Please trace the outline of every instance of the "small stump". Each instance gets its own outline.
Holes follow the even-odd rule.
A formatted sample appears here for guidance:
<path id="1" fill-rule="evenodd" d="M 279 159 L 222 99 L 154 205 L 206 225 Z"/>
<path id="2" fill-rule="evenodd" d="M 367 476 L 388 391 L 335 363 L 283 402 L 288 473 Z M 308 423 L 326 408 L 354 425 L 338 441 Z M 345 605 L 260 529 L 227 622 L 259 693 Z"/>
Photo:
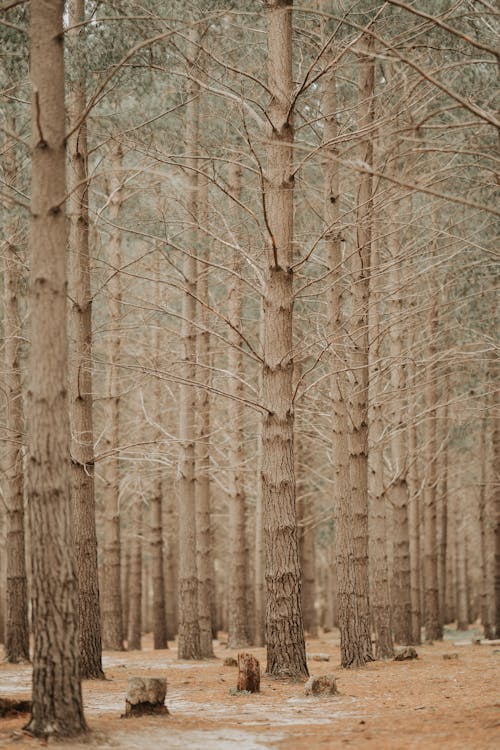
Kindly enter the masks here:
<path id="1" fill-rule="evenodd" d="M 330 657 L 328 654 L 324 653 L 314 653 L 316 654 L 311 654 L 309 658 L 314 661 L 326 662 L 330 661 Z"/>
<path id="2" fill-rule="evenodd" d="M 223 662 L 223 666 L 234 667 L 238 666 L 238 662 L 237 661 L 234 657 L 228 656 L 226 657 L 225 657 Z"/>
<path id="3" fill-rule="evenodd" d="M 156 714 L 169 714 L 168 710 L 164 703 L 167 689 L 166 679 L 143 677 L 129 677 L 126 699 L 125 718 L 137 716 Z"/>
<path id="4" fill-rule="evenodd" d="M 237 691 L 240 692 L 246 691 L 250 693 L 260 692 L 260 668 L 259 661 L 251 654 L 242 652 L 238 654 L 238 676 Z"/>
<path id="5" fill-rule="evenodd" d="M 394 658 L 395 661 L 413 660 L 418 658 L 418 654 L 416 650 L 411 646 L 407 646 L 405 647 L 397 648 Z"/>
<path id="6" fill-rule="evenodd" d="M 332 673 L 309 678 L 305 685 L 305 695 L 307 696 L 314 695 L 312 696 L 325 695 L 334 695 L 338 694 L 335 677 Z"/>
<path id="7" fill-rule="evenodd" d="M 443 659 L 446 660 L 455 660 L 459 658 L 459 654 L 457 652 L 453 652 L 451 653 L 444 653 L 443 655 Z"/>

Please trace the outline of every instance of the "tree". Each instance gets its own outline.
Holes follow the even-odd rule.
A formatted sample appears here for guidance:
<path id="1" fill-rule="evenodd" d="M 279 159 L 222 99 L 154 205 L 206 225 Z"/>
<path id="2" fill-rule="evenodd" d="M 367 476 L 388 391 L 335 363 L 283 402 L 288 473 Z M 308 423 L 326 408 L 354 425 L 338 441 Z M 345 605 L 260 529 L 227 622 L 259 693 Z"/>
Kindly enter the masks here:
<path id="1" fill-rule="evenodd" d="M 63 19 L 64 4 L 62 0 L 37 1 L 31 3 L 30 36 L 32 99 L 32 191 L 29 247 L 30 253 L 30 284 L 31 340 L 29 371 L 30 375 L 28 409 L 28 490 L 31 536 L 33 627 L 34 635 L 32 713 L 26 729 L 36 736 L 75 736 L 87 730 L 83 712 L 78 651 L 77 585 L 74 571 L 70 479 L 70 435 L 67 381 L 68 348 L 66 326 L 66 257 L 67 235 L 64 205 L 67 198 L 65 136 Z"/>
<path id="2" fill-rule="evenodd" d="M 293 346 L 292 337 L 293 305 L 293 92 L 292 65 L 292 3 L 288 0 L 267 0 L 268 38 L 268 85 L 271 96 L 267 112 L 269 125 L 264 205 L 268 235 L 264 296 L 264 356 L 262 386 L 262 398 L 266 410 L 263 418 L 262 435 L 263 456 L 262 469 L 266 566 L 266 624 L 267 672 L 273 676 L 297 677 L 308 674 L 301 608 L 301 587 L 295 504 L 295 485 L 293 447 L 294 414 L 293 393 Z"/>
<path id="3" fill-rule="evenodd" d="M 92 303 L 90 271 L 88 200 L 88 168 L 87 125 L 85 116 L 86 96 L 85 78 L 79 70 L 68 97 L 68 117 L 71 134 L 68 140 L 69 165 L 68 184 L 70 194 L 69 205 L 69 234 L 70 262 L 69 295 L 71 302 L 70 314 L 72 347 L 69 372 L 70 396 L 70 418 L 72 433 L 72 489 L 76 561 L 79 601 L 78 605 L 79 617 L 80 668 L 81 678 L 104 678 L 102 667 L 101 627 L 97 559 L 97 540 L 95 514 L 92 364 Z M 71 0 L 68 7 L 69 39 L 74 59 L 81 62 L 81 39 L 85 40 L 85 32 L 79 24 L 85 21 L 84 0 Z"/>

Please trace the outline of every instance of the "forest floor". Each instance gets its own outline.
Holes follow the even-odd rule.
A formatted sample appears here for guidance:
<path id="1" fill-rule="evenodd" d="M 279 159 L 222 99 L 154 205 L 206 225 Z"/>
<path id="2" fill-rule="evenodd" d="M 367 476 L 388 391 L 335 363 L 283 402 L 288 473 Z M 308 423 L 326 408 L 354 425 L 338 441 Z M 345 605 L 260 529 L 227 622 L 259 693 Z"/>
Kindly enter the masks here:
<path id="1" fill-rule="evenodd" d="M 323 634 L 318 639 L 308 639 L 309 669 L 313 676 L 331 671 L 336 675 L 339 695 L 326 698 L 305 697 L 303 683 L 290 683 L 262 677 L 260 694 L 231 695 L 229 690 L 237 685 L 237 668 L 223 665 L 224 657 L 238 654 L 215 642 L 216 659 L 197 662 L 177 661 L 175 648 L 155 652 L 146 636 L 142 652 L 106 652 L 103 658 L 107 681 L 86 681 L 83 688 L 86 717 L 92 732 L 86 742 L 57 743 L 57 747 L 70 747 L 74 750 L 105 750 L 335 750 L 348 747 L 363 750 L 410 750 L 414 748 L 449 750 L 491 750 L 500 748 L 500 649 L 498 642 L 474 644 L 478 631 L 457 632 L 447 628 L 445 642 L 417 647 L 419 659 L 403 662 L 374 662 L 360 670 L 342 670 L 339 665 L 340 658 L 338 632 Z M 128 677 L 134 675 L 166 677 L 168 716 L 122 719 Z M 30 665 L 9 665 L 4 662 L 0 664 L 0 697 L 30 698 Z M 0 718 L 0 748 L 31 750 L 44 746 L 44 742 L 31 738 L 21 730 L 28 717 Z M 263 672 L 265 668 L 265 650 L 251 647 L 250 651 L 260 660 Z M 330 655 L 329 663 L 313 660 L 311 656 L 318 653 Z M 458 658 L 444 659 L 443 654 L 458 653 Z"/>

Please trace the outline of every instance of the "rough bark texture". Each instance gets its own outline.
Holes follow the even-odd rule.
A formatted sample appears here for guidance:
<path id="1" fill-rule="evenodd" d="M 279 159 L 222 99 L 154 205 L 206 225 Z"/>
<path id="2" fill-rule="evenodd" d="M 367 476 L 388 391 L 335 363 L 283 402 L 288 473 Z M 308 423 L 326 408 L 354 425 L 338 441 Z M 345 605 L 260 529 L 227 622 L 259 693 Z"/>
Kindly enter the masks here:
<path id="1" fill-rule="evenodd" d="M 267 114 L 269 121 L 266 183 L 264 200 L 269 241 L 265 278 L 264 301 L 264 353 L 262 395 L 265 408 L 262 429 L 263 460 L 262 470 L 264 520 L 264 538 L 266 558 L 266 622 L 267 672 L 273 676 L 296 677 L 308 674 L 301 608 L 301 587 L 295 506 L 295 485 L 293 447 L 293 344 L 292 337 L 293 303 L 292 243 L 293 231 L 293 127 L 291 107 L 293 92 L 292 69 L 292 5 L 290 0 L 267 0 L 268 34 L 268 84 L 271 94 Z"/>
<path id="2" fill-rule="evenodd" d="M 22 262 L 16 242 L 16 236 L 19 230 L 18 222 L 14 215 L 7 214 L 5 228 L 3 323 L 5 362 L 4 382 L 6 402 L 5 426 L 7 437 L 4 457 L 6 521 L 6 610 L 5 657 L 8 662 L 15 663 L 29 660 L 28 596 L 25 554 L 24 509 L 24 480 L 23 461 L 24 423 L 20 361 L 20 351 L 23 331 L 19 309 L 19 288 L 22 277 Z M 8 185 L 15 185 L 17 169 L 15 143 L 5 143 L 3 156 L 4 178 Z M 15 123 L 12 117 L 8 123 L 11 132 L 15 132 Z"/>
<path id="3" fill-rule="evenodd" d="M 165 544 L 164 555 L 165 601 L 165 607 L 167 634 L 168 640 L 173 640 L 177 634 L 178 626 L 178 526 L 177 499 L 171 483 L 166 482 L 167 489 L 165 494 L 163 518 L 164 540 Z"/>
<path id="4" fill-rule="evenodd" d="M 437 400 L 434 362 L 436 355 L 437 316 L 437 306 L 436 295 L 433 295 L 432 302 L 430 306 L 428 335 L 429 339 L 426 390 L 426 406 L 428 411 L 427 422 L 427 459 L 426 482 L 424 492 L 424 569 L 425 591 L 425 627 L 426 639 L 431 641 L 441 639 L 443 635 L 439 617 L 438 569 L 437 546 L 437 507 L 436 503 L 437 461 L 436 452 L 437 448 L 436 431 L 436 400 Z"/>
<path id="5" fill-rule="evenodd" d="M 78 653 L 77 583 L 74 569 L 70 472 L 70 428 L 68 414 L 67 368 L 68 358 L 66 292 L 66 259 L 67 235 L 64 202 L 67 194 L 66 179 L 63 24 L 64 0 L 32 0 L 30 21 L 30 75 L 32 87 L 32 185 L 29 247 L 30 262 L 31 345 L 29 367 L 28 414 L 28 491 L 30 515 L 32 579 L 32 619 L 34 636 L 32 714 L 26 729 L 36 736 L 75 736 L 87 730 L 83 712 Z"/>
<path id="6" fill-rule="evenodd" d="M 343 265 L 339 219 L 339 177 L 337 160 L 338 148 L 335 144 L 337 133 L 336 108 L 336 83 L 335 72 L 332 68 L 325 78 L 325 88 L 323 98 L 325 166 L 325 221 L 327 225 L 325 235 L 331 273 L 329 305 L 329 323 L 331 340 L 333 377 L 331 381 L 332 417 L 332 463 L 334 482 L 333 508 L 335 523 L 335 563 L 337 570 L 338 621 L 340 632 L 341 658 L 342 666 L 349 667 L 364 663 L 363 658 L 358 662 L 358 639 L 356 628 L 359 621 L 353 562 L 354 556 L 353 525 L 349 478 L 348 427 L 346 403 L 348 384 L 345 369 L 346 364 Z"/>
<path id="7" fill-rule="evenodd" d="M 132 509 L 131 530 L 131 553 L 130 568 L 129 591 L 129 610 L 128 631 L 127 638 L 129 650 L 141 650 L 141 642 L 142 599 L 145 594 L 143 587 L 142 542 L 142 501 L 140 497 L 135 497 Z"/>
<path id="8" fill-rule="evenodd" d="M 236 251 L 233 264 L 234 275 L 228 302 L 228 317 L 234 329 L 230 329 L 228 336 L 230 344 L 228 356 L 228 369 L 231 374 L 229 385 L 229 392 L 232 397 L 228 403 L 228 420 L 231 430 L 229 453 L 230 468 L 229 473 L 229 576 L 230 584 L 228 616 L 228 647 L 238 649 L 248 645 L 250 632 L 249 628 L 246 596 L 247 592 L 248 551 L 246 532 L 246 498 L 243 473 L 244 455 L 244 406 L 241 400 L 243 396 L 243 357 L 239 332 L 242 315 L 242 255 Z M 229 179 L 231 193 L 238 202 L 241 198 L 241 167 L 236 163 L 231 165 Z"/>
<path id="9" fill-rule="evenodd" d="M 168 649 L 165 597 L 164 554 L 163 527 L 163 494 L 166 484 L 163 480 L 163 465 L 159 464 L 153 486 L 153 492 L 150 505 L 149 528 L 149 537 L 152 575 L 153 641 L 155 649 Z M 155 382 L 153 411 L 157 425 L 161 424 L 163 417 L 162 382 L 158 377 Z M 162 345 L 160 323 L 158 322 L 154 328 L 153 337 L 153 346 L 155 354 L 155 367 L 158 371 L 161 366 Z M 159 250 L 156 255 L 155 273 L 156 277 L 156 300 L 159 307 L 162 302 L 161 295 L 160 272 L 161 274 L 160 261 L 161 255 Z M 155 434 L 158 441 L 159 450 L 163 449 L 162 436 L 159 430 L 155 428 Z"/>
<path id="10" fill-rule="evenodd" d="M 384 485 L 383 424 L 381 400 L 383 391 L 383 382 L 381 374 L 380 341 L 380 311 L 381 295 L 376 281 L 378 265 L 378 244 L 374 243 L 372 251 L 372 267 L 375 271 L 370 286 L 370 304 L 369 321 L 370 325 L 369 376 L 369 474 L 368 485 L 370 496 L 369 519 L 370 594 L 371 610 L 375 635 L 375 654 L 378 659 L 388 659 L 394 656 L 391 615 L 391 606 L 387 554 L 386 494 Z"/>
<path id="11" fill-rule="evenodd" d="M 165 679 L 156 678 L 134 677 L 130 677 L 129 680 L 126 698 L 126 706 L 124 718 L 136 717 L 146 715 L 168 714 L 169 712 L 164 703 L 167 690 L 167 684 Z"/>
<path id="12" fill-rule="evenodd" d="M 392 391 L 392 424 L 391 449 L 392 469 L 391 486 L 389 494 L 393 509 L 393 556 L 392 597 L 394 639 L 401 644 L 407 644 L 412 642 L 411 621 L 411 587 L 408 509 L 409 494 L 406 475 L 407 469 L 405 438 L 405 420 L 407 412 L 404 401 L 406 388 L 405 365 L 403 358 L 403 305 L 400 248 L 394 237 L 394 225 L 389 240 L 391 255 L 390 288 L 391 293 L 390 304 L 391 319 L 390 332 L 390 349 L 391 361 L 390 372 Z M 397 203 L 396 208 L 392 207 L 392 212 L 400 207 Z"/>
<path id="13" fill-rule="evenodd" d="M 120 437 L 120 393 L 119 370 L 120 351 L 121 283 L 120 279 L 121 257 L 121 234 L 118 228 L 120 211 L 123 199 L 122 192 L 122 150 L 119 144 L 112 144 L 110 156 L 110 217 L 113 225 L 110 230 L 109 246 L 110 264 L 112 270 L 108 284 L 108 322 L 110 330 L 108 377 L 106 409 L 106 425 L 105 448 L 110 454 L 102 468 L 105 484 L 104 493 L 104 537 L 102 583 L 102 636 L 104 648 L 111 650 L 123 650 L 123 639 L 121 589 L 121 547 L 119 506 L 120 484 L 120 470 L 118 452 Z"/>
<path id="14" fill-rule="evenodd" d="M 255 602 L 254 625 L 254 645 L 263 646 L 265 642 L 265 566 L 264 543 L 263 508 L 263 489 L 262 468 L 263 458 L 262 427 L 262 419 L 259 423 L 259 432 L 257 438 L 257 457 L 258 467 L 257 490 L 255 513 L 255 563 L 254 580 Z M 259 331 L 261 342 L 264 338 L 264 321 L 263 306 L 261 302 Z M 259 392 L 262 392 L 262 384 L 263 372 L 261 367 L 259 374 Z"/>
<path id="15" fill-rule="evenodd" d="M 316 592 L 315 551 L 315 528 L 311 522 L 314 518 L 313 495 L 307 496 L 307 484 L 305 479 L 306 469 L 311 459 L 306 441 L 296 432 L 295 439 L 295 467 L 297 500 L 296 500 L 299 542 L 300 561 L 302 573 L 302 594 L 301 601 L 305 631 L 310 637 L 314 638 L 318 636 L 318 621 L 315 604 Z"/>
<path id="16" fill-rule="evenodd" d="M 494 538 L 495 542 L 494 551 L 494 561 L 495 565 L 494 570 L 495 600 L 495 629 L 496 637 L 500 639 L 500 421 L 497 414 L 493 414 L 492 445 L 492 509 L 494 521 Z M 498 372 L 498 365 L 495 370 Z"/>
<path id="17" fill-rule="evenodd" d="M 237 691 L 247 691 L 253 693 L 260 692 L 260 666 L 258 661 L 251 653 L 238 653 L 238 674 Z"/>
<path id="18" fill-rule="evenodd" d="M 490 456 L 488 449 L 488 421 L 483 418 L 480 424 L 480 450 L 479 454 L 481 463 L 481 468 L 479 494 L 480 553 L 481 551 L 480 562 L 481 581 L 480 596 L 480 608 L 481 620 L 484 632 L 484 636 L 487 640 L 493 638 L 493 630 L 490 618 L 490 609 L 489 602 L 491 591 L 489 584 L 488 575 L 489 540 L 488 529 L 488 519 L 486 502 L 487 494 L 487 489 L 486 485 L 487 477 L 487 463 Z"/>
<path id="19" fill-rule="evenodd" d="M 178 657 L 185 659 L 201 659 L 197 580 L 195 490 L 196 394 L 195 387 L 184 383 L 180 388 L 179 416 L 180 450 L 178 478 L 179 484 L 179 605 Z M 197 262 L 192 245 L 185 257 L 183 270 L 185 289 L 182 306 L 183 377 L 188 381 L 195 381 L 197 347 L 195 322 L 196 316 Z M 192 77 L 189 84 L 189 100 L 186 110 L 186 129 L 185 133 L 188 171 L 187 181 L 189 212 L 192 217 L 197 216 L 198 185 L 196 149 L 198 141 L 199 127 L 199 85 Z M 187 57 L 193 66 L 197 52 L 198 28 L 191 30 Z"/>
<path id="20" fill-rule="evenodd" d="M 80 666 L 81 677 L 103 679 L 100 609 L 97 558 L 97 540 L 95 519 L 92 372 L 92 307 L 88 223 L 88 203 L 87 130 L 85 120 L 68 139 L 69 165 L 69 247 L 70 251 L 69 284 L 71 335 L 71 357 L 69 370 L 72 472 L 72 488 L 76 565 L 78 584 Z M 74 128 L 86 106 L 85 77 L 73 82 L 68 98 L 69 128 Z M 70 28 L 85 20 L 84 0 L 72 0 L 68 5 L 68 20 Z M 86 31 L 80 27 L 67 33 L 74 53 L 79 53 L 79 37 Z M 76 60 L 81 59 L 80 54 L 75 54 Z"/>
<path id="21" fill-rule="evenodd" d="M 200 388 L 197 395 L 198 403 L 198 435 L 196 447 L 196 499 L 198 606 L 201 657 L 210 658 L 214 656 L 212 638 L 212 597 L 213 593 L 212 554 L 211 496 L 210 463 L 211 403 L 208 387 L 211 381 L 210 367 L 211 361 L 211 346 L 209 328 L 210 323 L 208 314 L 209 294 L 208 278 L 209 268 L 200 262 L 200 272 L 198 281 L 199 317 L 201 326 L 197 336 L 197 380 L 206 387 Z M 199 227 L 207 226 L 208 206 L 208 181 L 201 173 L 198 177 L 198 195 L 197 216 Z M 210 240 L 200 234 L 199 252 L 205 260 L 210 261 L 209 245 Z"/>
<path id="22" fill-rule="evenodd" d="M 353 526 L 353 558 L 358 617 L 353 627 L 355 631 L 352 664 L 361 665 L 372 659 L 368 594 L 368 466 L 368 313 L 372 224 L 372 178 L 369 172 L 363 172 L 359 178 L 357 197 L 356 222 L 356 251 L 352 257 L 351 285 L 352 299 L 352 310 L 350 321 L 349 365 L 352 375 L 349 391 L 349 469 Z M 371 129 L 374 118 L 374 71 L 373 42 L 371 37 L 363 37 L 359 62 L 358 97 L 358 127 Z M 370 166 L 373 162 L 373 134 L 369 131 L 360 148 L 360 159 Z"/>

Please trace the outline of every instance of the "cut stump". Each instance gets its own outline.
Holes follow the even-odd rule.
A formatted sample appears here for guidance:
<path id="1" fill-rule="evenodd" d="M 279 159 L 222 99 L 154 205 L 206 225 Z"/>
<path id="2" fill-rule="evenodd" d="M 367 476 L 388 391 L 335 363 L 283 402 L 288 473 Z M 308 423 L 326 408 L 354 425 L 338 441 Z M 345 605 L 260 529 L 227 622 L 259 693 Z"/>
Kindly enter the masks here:
<path id="1" fill-rule="evenodd" d="M 259 661 L 250 653 L 242 652 L 238 654 L 238 671 L 239 669 L 237 688 L 238 691 L 246 691 L 252 693 L 260 692 L 260 668 Z"/>
<path id="2" fill-rule="evenodd" d="M 223 666 L 235 667 L 238 666 L 238 662 L 235 658 L 231 656 L 224 657 Z"/>
<path id="3" fill-rule="evenodd" d="M 312 695 L 316 696 L 321 695 L 335 695 L 339 692 L 337 690 L 335 676 L 330 673 L 328 674 L 321 675 L 314 677 L 310 677 L 305 685 L 305 695 L 308 696 Z"/>
<path id="4" fill-rule="evenodd" d="M 395 661 L 413 660 L 418 658 L 418 654 L 416 650 L 411 646 L 407 646 L 405 647 L 397 648 L 394 658 Z"/>
<path id="5" fill-rule="evenodd" d="M 156 714 L 169 714 L 168 710 L 164 703 L 167 689 L 167 684 L 165 679 L 134 676 L 136 677 L 129 677 L 126 699 L 126 704 L 124 718 L 138 716 Z"/>

